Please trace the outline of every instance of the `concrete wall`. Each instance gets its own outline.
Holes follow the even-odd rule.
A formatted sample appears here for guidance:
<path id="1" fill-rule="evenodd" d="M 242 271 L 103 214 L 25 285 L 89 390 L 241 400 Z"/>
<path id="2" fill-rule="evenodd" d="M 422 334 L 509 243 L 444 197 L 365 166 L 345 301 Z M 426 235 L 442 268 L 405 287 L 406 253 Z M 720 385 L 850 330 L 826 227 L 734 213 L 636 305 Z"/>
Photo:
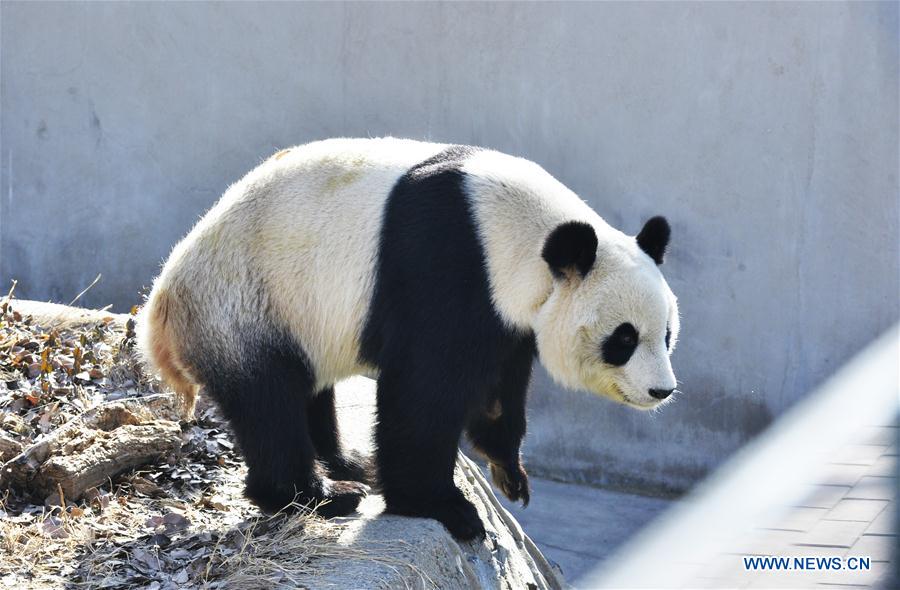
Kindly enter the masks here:
<path id="1" fill-rule="evenodd" d="M 82 303 L 124 310 L 137 301 L 168 251 L 229 184 L 278 148 L 326 136 L 395 135 L 490 146 L 536 160 L 581 195 L 615 225 L 634 233 L 646 217 L 663 212 L 674 224 L 674 240 L 665 271 L 681 301 L 684 335 L 673 360 L 684 392 L 677 403 L 656 414 L 641 414 L 583 394 L 558 391 L 541 372 L 536 379 L 527 456 L 533 470 L 600 483 L 662 489 L 687 487 L 898 317 L 898 12 L 896 3 L 718 4 L 218 4 L 2 3 L 1 281 L 18 278 L 20 296 L 67 302 L 100 272 L 104 279 L 85 296 Z"/>

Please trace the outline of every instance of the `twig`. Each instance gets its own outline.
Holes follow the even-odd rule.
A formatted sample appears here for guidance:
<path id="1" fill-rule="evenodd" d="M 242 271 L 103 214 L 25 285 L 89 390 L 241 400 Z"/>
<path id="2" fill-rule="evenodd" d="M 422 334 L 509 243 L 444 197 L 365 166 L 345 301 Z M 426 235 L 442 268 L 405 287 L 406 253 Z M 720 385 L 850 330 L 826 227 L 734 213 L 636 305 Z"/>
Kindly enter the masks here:
<path id="1" fill-rule="evenodd" d="M 17 280 L 13 278 L 11 282 L 12 284 L 9 291 L 8 292 L 6 297 L 7 301 L 11 300 L 12 297 L 17 284 Z"/>
<path id="2" fill-rule="evenodd" d="M 66 507 L 65 494 L 63 489 L 61 483 L 57 483 L 57 487 L 58 493 L 60 497 L 61 515 L 62 524 L 66 524 L 67 520 L 67 514 Z"/>
<path id="3" fill-rule="evenodd" d="M 12 284 L 3 304 L 2 308 L 2 312 L 5 314 L 8 310 L 8 306 L 11 301 L 13 294 L 17 284 L 17 280 L 13 278 Z"/>
<path id="4" fill-rule="evenodd" d="M 90 289 L 101 279 L 102 274 L 98 273 L 97 277 L 93 281 L 90 285 L 89 285 L 76 296 L 68 305 L 71 306 L 77 301 Z"/>

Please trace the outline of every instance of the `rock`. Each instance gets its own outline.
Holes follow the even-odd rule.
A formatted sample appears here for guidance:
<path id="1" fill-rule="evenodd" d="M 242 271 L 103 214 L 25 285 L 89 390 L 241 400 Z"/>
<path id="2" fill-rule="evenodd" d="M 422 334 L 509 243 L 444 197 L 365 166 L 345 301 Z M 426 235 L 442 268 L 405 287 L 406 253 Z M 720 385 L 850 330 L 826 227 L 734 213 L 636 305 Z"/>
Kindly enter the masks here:
<path id="1" fill-rule="evenodd" d="M 564 582 L 511 515 L 499 503 L 479 467 L 460 453 L 455 474 L 455 481 L 468 499 L 474 503 L 485 525 L 487 536 L 484 541 L 457 542 L 441 524 L 433 520 L 380 514 L 383 504 L 379 496 L 369 497 L 361 508 L 362 517 L 347 520 L 347 528 L 336 543 L 359 551 L 359 558 L 342 557 L 329 564 L 326 559 L 313 575 L 299 579 L 301 585 L 312 589 L 337 587 L 356 588 L 451 588 L 513 590 L 524 589 L 539 590 L 564 588 Z"/>

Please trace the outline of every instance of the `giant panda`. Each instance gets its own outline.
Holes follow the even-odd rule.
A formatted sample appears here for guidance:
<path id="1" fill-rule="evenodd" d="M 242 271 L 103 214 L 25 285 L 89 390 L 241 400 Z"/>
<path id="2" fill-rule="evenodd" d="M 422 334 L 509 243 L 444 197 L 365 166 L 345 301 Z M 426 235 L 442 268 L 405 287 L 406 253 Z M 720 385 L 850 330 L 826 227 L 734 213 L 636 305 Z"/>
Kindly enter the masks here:
<path id="1" fill-rule="evenodd" d="M 495 485 L 513 501 L 529 502 L 528 478 L 519 458 L 526 427 L 525 402 L 534 356 L 564 387 L 586 390 L 642 410 L 658 407 L 677 387 L 669 357 L 680 330 L 676 299 L 659 271 L 671 231 L 664 217 L 651 218 L 635 238 L 611 227 L 571 191 L 535 163 L 488 149 L 387 138 L 320 140 L 278 152 L 233 185 L 172 251 L 138 316 L 139 344 L 149 363 L 179 395 L 189 416 L 198 391 L 213 398 L 229 421 L 248 465 L 245 495 L 265 511 L 277 511 L 294 502 L 317 504 L 325 517 L 352 513 L 368 489 L 361 464 L 340 448 L 334 405 L 334 383 L 359 373 L 378 379 L 374 467 L 388 513 L 436 518 L 458 539 L 471 539 L 485 534 L 476 510 L 453 483 L 454 462 L 463 432 L 489 463 Z"/>

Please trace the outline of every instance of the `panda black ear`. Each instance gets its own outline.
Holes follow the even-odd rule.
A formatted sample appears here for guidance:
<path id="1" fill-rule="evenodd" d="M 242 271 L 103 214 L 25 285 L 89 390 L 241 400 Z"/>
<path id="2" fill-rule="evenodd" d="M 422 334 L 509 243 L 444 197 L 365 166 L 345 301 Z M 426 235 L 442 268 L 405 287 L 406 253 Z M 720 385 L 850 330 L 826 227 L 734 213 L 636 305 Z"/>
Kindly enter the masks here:
<path id="1" fill-rule="evenodd" d="M 636 238 L 639 247 L 653 259 L 658 266 L 663 263 L 666 249 L 669 242 L 671 231 L 669 224 L 665 218 L 661 216 L 655 216 L 648 220 Z"/>
<path id="2" fill-rule="evenodd" d="M 557 278 L 564 278 L 577 272 L 583 279 L 593 266 L 596 258 L 598 239 L 592 226 L 586 222 L 576 221 L 570 221 L 557 226 L 550 234 L 544 244 L 542 251 L 542 258 L 547 262 L 553 275 Z"/>

